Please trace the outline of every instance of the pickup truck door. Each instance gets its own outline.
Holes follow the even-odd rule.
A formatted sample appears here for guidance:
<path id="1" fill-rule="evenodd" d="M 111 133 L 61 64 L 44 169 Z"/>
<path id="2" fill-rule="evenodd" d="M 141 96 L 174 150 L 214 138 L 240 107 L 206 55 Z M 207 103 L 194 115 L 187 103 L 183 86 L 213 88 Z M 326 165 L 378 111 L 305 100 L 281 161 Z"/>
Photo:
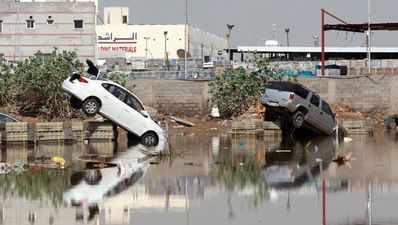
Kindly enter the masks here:
<path id="1" fill-rule="evenodd" d="M 322 116 L 321 118 L 320 101 L 321 101 L 319 96 L 314 93 L 313 92 L 308 103 L 308 111 L 307 120 L 311 126 L 317 129 L 323 130 L 321 124 Z"/>
<path id="2" fill-rule="evenodd" d="M 321 123 L 325 130 L 326 131 L 332 131 L 335 127 L 336 126 L 334 117 L 329 105 L 326 102 L 322 101 L 321 108 L 321 115 L 322 119 Z"/>

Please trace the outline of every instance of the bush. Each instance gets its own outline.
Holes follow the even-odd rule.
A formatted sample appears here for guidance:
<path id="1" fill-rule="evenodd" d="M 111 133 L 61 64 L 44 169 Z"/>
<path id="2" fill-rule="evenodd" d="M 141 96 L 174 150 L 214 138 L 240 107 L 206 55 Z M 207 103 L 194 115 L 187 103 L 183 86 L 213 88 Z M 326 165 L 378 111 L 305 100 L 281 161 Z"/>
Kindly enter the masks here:
<path id="1" fill-rule="evenodd" d="M 15 93 L 9 93 L 10 99 L 14 100 L 21 114 L 31 116 L 41 115 L 48 119 L 52 119 L 57 117 L 64 118 L 70 116 L 72 112 L 72 110 L 69 105 L 69 98 L 61 88 L 62 83 L 72 72 L 82 68 L 81 64 L 77 59 L 76 53 L 63 51 L 59 54 L 55 49 L 51 54 L 47 55 L 40 54 L 40 52 L 22 62 L 18 64 L 12 77 L 13 77 L 10 84 Z"/>
<path id="2" fill-rule="evenodd" d="M 105 75 L 104 78 L 110 80 L 123 86 L 125 86 L 127 83 L 129 75 L 126 73 L 120 72 L 114 71 L 116 72 L 110 72 Z"/>
<path id="3" fill-rule="evenodd" d="M 249 107 L 255 104 L 261 94 L 263 93 L 266 82 L 271 79 L 279 79 L 280 77 L 278 73 L 269 68 L 269 64 L 267 60 L 263 58 L 255 58 L 257 69 L 250 72 L 243 68 L 233 69 L 227 69 L 222 75 L 217 77 L 214 81 L 210 82 L 210 92 L 212 96 L 212 101 L 218 106 L 220 113 L 223 118 L 227 118 L 240 115 L 249 109 Z"/>

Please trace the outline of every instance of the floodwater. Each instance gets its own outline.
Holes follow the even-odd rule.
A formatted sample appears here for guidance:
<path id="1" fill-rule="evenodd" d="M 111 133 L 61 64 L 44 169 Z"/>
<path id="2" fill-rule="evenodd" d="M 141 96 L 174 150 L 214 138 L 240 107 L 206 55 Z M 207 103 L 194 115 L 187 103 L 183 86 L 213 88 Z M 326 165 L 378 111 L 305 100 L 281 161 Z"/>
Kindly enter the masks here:
<path id="1" fill-rule="evenodd" d="M 277 135 L 258 138 L 248 136 L 232 137 L 222 134 L 214 136 L 170 136 L 172 156 L 159 158 L 147 156 L 141 153 L 142 146 L 132 146 L 127 149 L 111 143 L 67 144 L 42 144 L 38 146 L 15 145 L 5 146 L 1 154 L 1 161 L 11 165 L 29 164 L 29 169 L 19 168 L 0 176 L 0 225 L 49 225 L 98 224 L 102 225 L 165 224 L 300 224 L 345 224 L 349 225 L 370 224 L 398 224 L 398 163 L 398 140 L 394 134 L 376 133 L 376 137 L 358 136 L 348 143 L 340 143 L 337 148 L 335 138 L 321 137 L 309 140 L 282 141 Z M 65 169 L 58 169 L 51 160 L 55 156 L 65 158 Z M 108 160 L 108 165 L 87 163 L 87 159 Z M 335 156 L 346 156 L 347 162 L 334 162 Z"/>

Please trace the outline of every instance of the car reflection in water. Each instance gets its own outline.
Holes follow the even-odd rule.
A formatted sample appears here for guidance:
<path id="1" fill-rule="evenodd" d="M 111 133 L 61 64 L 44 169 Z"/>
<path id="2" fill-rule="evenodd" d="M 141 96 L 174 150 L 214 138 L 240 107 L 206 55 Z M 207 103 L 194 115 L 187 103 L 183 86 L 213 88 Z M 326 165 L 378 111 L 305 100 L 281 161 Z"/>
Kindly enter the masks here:
<path id="1" fill-rule="evenodd" d="M 267 153 L 265 170 L 263 172 L 264 179 L 268 185 L 274 188 L 286 189 L 293 188 L 298 188 L 310 181 L 314 181 L 314 178 L 323 170 L 327 169 L 330 164 L 332 163 L 335 156 L 336 150 L 335 140 L 334 137 L 324 137 L 315 138 L 308 141 L 301 140 L 291 141 L 286 145 L 281 144 L 282 149 L 274 150 Z"/>
<path id="2" fill-rule="evenodd" d="M 95 215 L 99 213 L 99 205 L 107 199 L 117 195 L 126 190 L 142 178 L 149 167 L 149 161 L 150 157 L 142 152 L 143 145 L 139 144 L 130 148 L 125 152 L 119 154 L 109 163 L 107 168 L 95 169 L 88 169 L 81 172 L 75 172 L 72 176 L 72 187 L 64 193 L 63 197 L 65 204 L 77 207 L 88 208 L 89 212 L 89 220 L 93 219 Z"/>

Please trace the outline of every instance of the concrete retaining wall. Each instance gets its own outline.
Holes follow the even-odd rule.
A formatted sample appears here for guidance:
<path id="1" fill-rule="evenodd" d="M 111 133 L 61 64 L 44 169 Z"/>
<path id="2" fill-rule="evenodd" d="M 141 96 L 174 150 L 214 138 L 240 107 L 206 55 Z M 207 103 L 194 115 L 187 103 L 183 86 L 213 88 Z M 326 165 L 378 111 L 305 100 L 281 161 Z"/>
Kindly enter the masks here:
<path id="1" fill-rule="evenodd" d="M 132 80 L 128 82 L 127 87 L 135 93 L 144 103 L 144 104 L 155 108 L 160 112 L 170 114 L 194 116 L 195 115 L 206 115 L 209 111 L 209 103 L 208 82 L 204 81 L 190 81 L 168 80 Z"/>
<path id="2" fill-rule="evenodd" d="M 320 94 L 320 96 L 332 104 L 338 103 L 349 105 L 355 110 L 363 112 L 382 112 L 390 114 L 398 113 L 398 76 L 386 75 L 388 76 L 374 76 L 370 79 L 366 77 L 350 79 L 336 79 L 312 77 L 313 78 L 299 78 L 299 81 L 306 86 Z M 203 81 L 157 80 L 130 80 L 127 86 L 136 94 L 140 97 L 144 104 L 155 108 L 164 113 L 170 114 L 194 116 L 195 115 L 206 115 L 210 110 L 209 102 L 210 98 L 208 82 Z"/>
<path id="3" fill-rule="evenodd" d="M 353 79 L 339 79 L 317 78 L 299 78 L 299 82 L 320 94 L 325 100 L 332 104 L 337 103 L 349 105 L 354 109 L 363 112 L 376 112 L 374 111 L 389 113 L 398 113 L 398 76 L 373 76 L 371 79 L 364 77 Z"/>

